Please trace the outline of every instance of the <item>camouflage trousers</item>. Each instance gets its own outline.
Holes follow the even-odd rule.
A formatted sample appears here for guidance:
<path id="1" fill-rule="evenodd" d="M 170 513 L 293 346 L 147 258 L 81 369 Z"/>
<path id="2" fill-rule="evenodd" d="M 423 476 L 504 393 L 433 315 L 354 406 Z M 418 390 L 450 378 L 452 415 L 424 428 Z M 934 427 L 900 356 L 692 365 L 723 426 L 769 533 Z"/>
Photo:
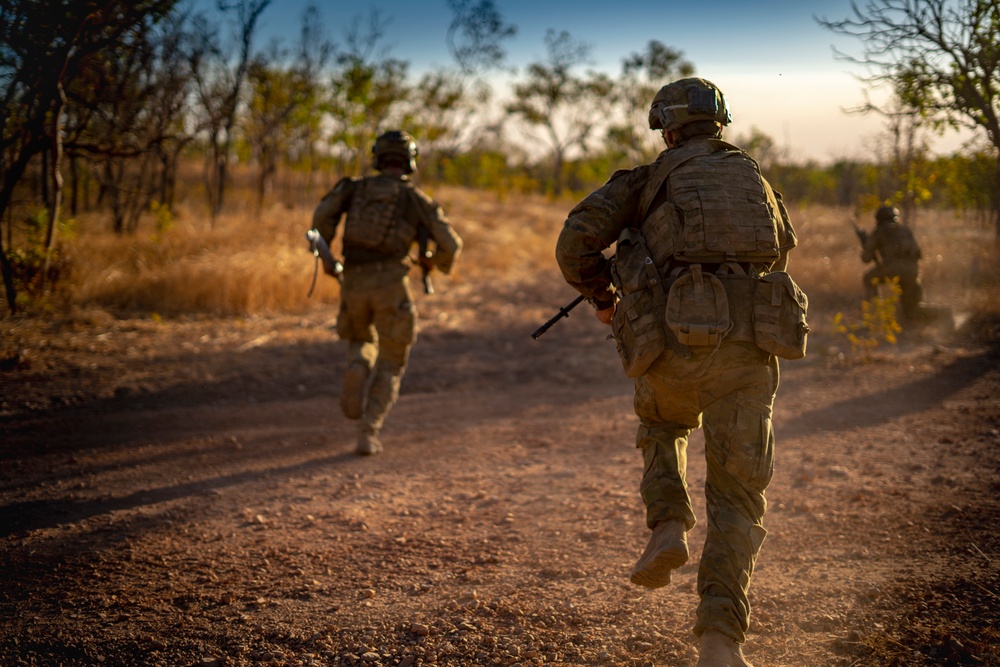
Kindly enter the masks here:
<path id="1" fill-rule="evenodd" d="M 359 426 L 374 435 L 380 431 L 385 419 L 398 397 L 402 377 L 405 372 L 410 350 L 416 338 L 416 311 L 404 266 L 392 266 L 375 270 L 362 265 L 346 272 L 342 291 L 337 331 L 341 339 L 348 342 L 348 364 L 362 364 L 369 372 L 364 410 Z"/>
<path id="2" fill-rule="evenodd" d="M 778 361 L 749 342 L 724 343 L 719 349 L 697 348 L 688 360 L 667 350 L 635 384 L 635 410 L 640 422 L 635 444 L 643 454 L 644 471 L 639 491 L 646 507 L 646 521 L 650 529 L 663 520 L 681 520 L 689 530 L 696 524 L 686 481 L 688 435 L 703 424 L 707 462 L 706 497 L 708 528 L 699 567 L 698 590 L 700 596 L 695 633 L 714 629 L 742 643 L 749 626 L 750 608 L 747 595 L 755 561 L 766 533 L 761 522 L 766 509 L 765 490 L 772 477 L 774 448 L 771 411 L 778 383 Z"/>

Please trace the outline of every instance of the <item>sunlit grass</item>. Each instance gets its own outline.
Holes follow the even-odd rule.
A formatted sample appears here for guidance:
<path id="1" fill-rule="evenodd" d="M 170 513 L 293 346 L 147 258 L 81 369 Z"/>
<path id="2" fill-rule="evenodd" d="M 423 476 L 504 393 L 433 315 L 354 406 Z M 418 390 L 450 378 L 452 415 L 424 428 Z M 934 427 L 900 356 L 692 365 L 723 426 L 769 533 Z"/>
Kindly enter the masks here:
<path id="1" fill-rule="evenodd" d="M 180 205 L 175 221 L 165 230 L 155 234 L 150 220 L 136 236 L 120 237 L 106 231 L 106 223 L 95 216 L 78 220 L 78 237 L 67 242 L 71 261 L 71 299 L 76 306 L 102 308 L 116 314 L 156 313 L 162 316 L 195 313 L 230 315 L 300 312 L 336 303 L 339 293 L 337 282 L 320 273 L 312 299 L 307 297 L 315 265 L 304 238 L 315 202 L 303 201 L 299 207 L 274 207 L 257 214 L 245 212 L 223 214 L 212 224 L 197 202 Z M 446 280 L 473 301 L 485 286 L 502 294 L 503 286 L 541 281 L 561 284 L 567 297 L 574 295 L 562 282 L 554 260 L 554 244 L 573 201 L 553 201 L 541 196 L 499 199 L 495 194 L 452 187 L 428 187 L 466 243 L 454 275 Z M 921 219 L 916 232 L 924 251 L 923 278 L 927 300 L 950 304 L 956 310 L 993 309 L 1000 280 L 992 229 L 944 212 L 927 212 Z M 860 246 L 852 229 L 849 210 L 815 206 L 800 208 L 791 203 L 790 210 L 800 243 L 791 256 L 790 271 L 809 296 L 811 308 L 830 313 L 858 308 L 862 298 Z"/>

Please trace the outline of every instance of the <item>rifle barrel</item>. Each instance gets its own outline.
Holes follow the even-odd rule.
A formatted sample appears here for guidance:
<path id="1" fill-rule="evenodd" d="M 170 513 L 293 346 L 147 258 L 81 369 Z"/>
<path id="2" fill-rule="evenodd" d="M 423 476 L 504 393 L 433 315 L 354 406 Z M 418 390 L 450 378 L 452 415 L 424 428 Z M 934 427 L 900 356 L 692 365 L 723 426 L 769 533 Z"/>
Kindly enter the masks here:
<path id="1" fill-rule="evenodd" d="M 572 302 L 561 308 L 557 314 L 551 318 L 531 334 L 532 339 L 538 339 L 542 335 L 560 319 L 564 317 L 568 317 L 571 310 L 581 303 L 586 298 L 582 295 L 578 295 Z"/>

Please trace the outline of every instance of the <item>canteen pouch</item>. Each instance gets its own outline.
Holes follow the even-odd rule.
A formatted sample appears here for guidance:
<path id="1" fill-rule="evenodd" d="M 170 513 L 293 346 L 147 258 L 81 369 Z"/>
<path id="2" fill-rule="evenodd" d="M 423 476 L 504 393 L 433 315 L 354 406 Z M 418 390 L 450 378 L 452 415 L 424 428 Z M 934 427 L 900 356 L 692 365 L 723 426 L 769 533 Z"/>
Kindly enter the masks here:
<path id="1" fill-rule="evenodd" d="M 718 346 L 732 327 L 726 290 L 719 278 L 712 274 L 703 272 L 700 264 L 693 264 L 671 284 L 667 297 L 665 316 L 666 324 L 676 337 L 680 344 L 693 347 Z"/>
<path id="2" fill-rule="evenodd" d="M 754 333 L 756 346 L 773 355 L 787 359 L 799 359 L 805 357 L 809 327 L 806 320 L 808 300 L 806 295 L 786 272 L 772 272 L 761 277 L 755 290 L 754 305 Z"/>

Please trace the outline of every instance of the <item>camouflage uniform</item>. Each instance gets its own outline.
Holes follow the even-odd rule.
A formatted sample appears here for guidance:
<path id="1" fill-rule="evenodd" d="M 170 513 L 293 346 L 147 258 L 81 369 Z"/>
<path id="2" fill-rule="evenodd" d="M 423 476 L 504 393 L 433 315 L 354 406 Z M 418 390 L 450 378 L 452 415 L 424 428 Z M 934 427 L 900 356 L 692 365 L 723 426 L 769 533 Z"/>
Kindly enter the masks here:
<path id="1" fill-rule="evenodd" d="M 423 226 L 437 248 L 431 259 L 434 267 L 447 274 L 460 252 L 462 241 L 447 220 L 440 206 L 410 182 L 407 176 L 383 173 L 359 179 L 344 178 L 324 197 L 314 212 L 313 225 L 328 243 L 333 239 L 342 216 L 346 213 L 343 243 L 344 269 L 337 329 L 340 338 L 348 342 L 348 367 L 341 404 L 348 418 L 359 419 L 359 453 L 375 453 L 381 449 L 377 436 L 389 411 L 397 399 L 401 380 L 406 368 L 409 352 L 416 338 L 416 310 L 409 284 L 410 250 Z M 355 211 L 363 210 L 365 192 L 387 191 L 396 192 L 391 218 L 382 229 L 374 229 L 379 240 L 370 242 L 373 232 L 371 225 L 362 226 Z M 357 408 L 347 409 L 349 395 L 359 391 Z M 365 451 L 363 443 L 373 443 L 374 451 Z"/>
<path id="2" fill-rule="evenodd" d="M 868 270 L 864 275 L 864 284 L 866 299 L 870 300 L 877 295 L 877 284 L 894 278 L 898 279 L 901 290 L 901 304 L 904 318 L 917 320 L 921 315 L 921 303 L 923 299 L 922 287 L 919 280 L 919 264 L 922 254 L 918 244 L 911 230 L 900 222 L 898 210 L 888 206 L 879 208 L 876 214 L 877 222 L 875 230 L 865 238 L 861 259 L 864 263 L 875 262 L 875 266 Z"/>
<path id="3" fill-rule="evenodd" d="M 640 493 L 646 507 L 646 523 L 650 529 L 669 520 L 681 521 L 688 531 L 696 524 L 686 482 L 686 448 L 690 431 L 704 424 L 707 464 L 708 533 L 699 568 L 698 589 L 701 598 L 695 630 L 700 635 L 712 629 L 741 644 L 745 640 L 750 614 L 747 592 L 754 563 L 765 534 L 762 521 L 766 505 L 764 492 L 771 478 L 774 448 L 770 414 L 779 379 L 777 359 L 747 340 L 731 340 L 729 336 L 715 346 L 668 347 L 634 383 L 634 409 L 640 421 L 635 442 L 645 461 Z M 645 234 L 661 222 L 648 212 L 644 220 L 639 204 L 648 182 L 671 151 L 701 147 L 712 154 L 741 152 L 711 136 L 688 136 L 679 147 L 665 150 L 654 163 L 615 173 L 605 185 L 587 197 L 571 211 L 557 242 L 556 257 L 567 283 L 605 309 L 612 282 L 611 262 L 602 254 L 627 227 L 637 227 Z M 778 256 L 772 263 L 745 267 L 755 274 L 783 270 L 797 240 L 780 197 L 763 181 L 767 202 L 778 222 L 776 229 Z M 646 210 L 654 211 L 671 197 L 671 175 Z M 660 275 L 666 276 L 676 264 L 671 256 L 656 258 Z"/>

